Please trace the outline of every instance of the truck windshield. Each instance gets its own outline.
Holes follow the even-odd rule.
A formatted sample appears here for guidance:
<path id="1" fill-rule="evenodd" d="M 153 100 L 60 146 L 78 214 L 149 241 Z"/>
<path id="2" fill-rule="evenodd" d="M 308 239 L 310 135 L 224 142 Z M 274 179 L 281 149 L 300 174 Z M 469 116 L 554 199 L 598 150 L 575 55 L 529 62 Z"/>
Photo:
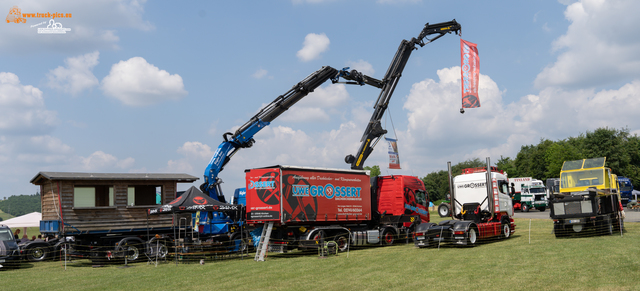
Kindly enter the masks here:
<path id="1" fill-rule="evenodd" d="M 13 236 L 10 230 L 8 229 L 0 229 L 0 241 L 9 241 L 13 240 Z"/>
<path id="2" fill-rule="evenodd" d="M 545 192 L 545 188 L 539 188 L 535 187 L 537 188 L 530 188 L 530 193 L 533 194 L 544 194 Z"/>
<path id="3" fill-rule="evenodd" d="M 561 188 L 568 188 L 588 186 L 598 186 L 604 184 L 604 169 L 596 169 L 594 170 L 587 170 L 571 172 L 565 172 L 561 173 Z"/>
<path id="4" fill-rule="evenodd" d="M 420 205 L 426 206 L 426 202 L 427 198 L 426 192 L 425 192 L 421 190 L 416 190 L 415 193 L 415 199 L 417 204 L 422 204 Z"/>
<path id="5" fill-rule="evenodd" d="M 621 187 L 621 191 L 631 191 L 634 189 L 629 185 L 625 185 Z"/>

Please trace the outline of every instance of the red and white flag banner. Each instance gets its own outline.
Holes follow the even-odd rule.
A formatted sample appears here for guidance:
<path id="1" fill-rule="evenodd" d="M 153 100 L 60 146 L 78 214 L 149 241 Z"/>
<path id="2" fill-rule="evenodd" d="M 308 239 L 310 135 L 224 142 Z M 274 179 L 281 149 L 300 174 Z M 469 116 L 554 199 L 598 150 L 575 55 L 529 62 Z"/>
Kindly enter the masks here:
<path id="1" fill-rule="evenodd" d="M 480 107 L 480 102 L 478 93 L 479 75 L 479 58 L 477 46 L 476 44 L 460 39 L 461 51 L 461 66 L 462 100 L 462 108 L 475 108 Z"/>
<path id="2" fill-rule="evenodd" d="M 386 138 L 384 139 L 388 142 L 389 146 L 388 152 L 389 156 L 389 169 L 401 169 L 400 164 L 398 151 L 397 140 L 384 137 Z"/>

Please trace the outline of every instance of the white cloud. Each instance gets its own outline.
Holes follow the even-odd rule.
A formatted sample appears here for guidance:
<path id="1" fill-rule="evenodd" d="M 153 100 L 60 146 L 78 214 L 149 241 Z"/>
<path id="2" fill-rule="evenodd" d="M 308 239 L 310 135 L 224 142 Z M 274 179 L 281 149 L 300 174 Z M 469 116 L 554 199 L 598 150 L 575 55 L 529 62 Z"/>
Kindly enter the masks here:
<path id="1" fill-rule="evenodd" d="M 45 18 L 26 18 L 26 23 L 11 23 L 0 27 L 0 51 L 24 54 L 24 53 L 55 52 L 74 53 L 105 49 L 118 49 L 119 38 L 116 29 L 123 28 L 131 28 L 146 31 L 154 29 L 152 24 L 143 19 L 145 0 L 132 0 L 74 1 L 61 0 L 43 1 L 27 1 L 11 4 L 19 6 L 22 13 L 44 13 L 49 12 L 72 13 L 72 18 L 61 18 L 56 21 L 61 23 L 63 27 L 72 29 L 63 35 L 44 35 L 36 33 L 39 26 L 30 27 L 49 20 Z M 18 42 L 21 46 L 15 46 Z M 60 41 L 61 37 L 65 41 Z"/>
<path id="2" fill-rule="evenodd" d="M 297 52 L 297 56 L 301 61 L 305 62 L 313 60 L 319 58 L 321 54 L 329 49 L 330 39 L 323 33 L 319 34 L 309 33 L 305 38 L 303 44 L 303 48 Z"/>
<path id="3" fill-rule="evenodd" d="M 122 160 L 110 154 L 108 154 L 102 151 L 97 151 L 86 157 L 78 157 L 80 161 L 81 169 L 92 172 L 97 171 L 104 171 L 110 169 L 127 169 L 133 166 L 135 160 L 131 157 L 123 159 Z"/>
<path id="4" fill-rule="evenodd" d="M 155 66 L 150 64 L 143 57 L 134 57 L 126 61 L 122 61 L 113 65 L 109 74 L 102 81 L 101 87 L 106 95 L 117 99 L 126 105 L 133 106 L 145 106 L 160 103 L 165 101 L 181 99 L 188 94 L 184 89 L 182 78 L 177 74 L 171 75 L 166 70 L 161 70 Z"/>
<path id="5" fill-rule="evenodd" d="M 279 119 L 286 122 L 326 122 L 331 120 L 331 115 L 340 113 L 343 111 L 340 107 L 347 103 L 349 99 L 349 95 L 344 84 L 332 84 L 325 87 L 319 87 L 296 104 L 284 113 L 282 115 Z"/>
<path id="6" fill-rule="evenodd" d="M 52 130 L 57 122 L 56 113 L 52 111 L 46 110 L 42 91 L 37 88 L 30 85 L 22 85 L 17 75 L 7 72 L 0 72 L 0 134 L 22 135 L 47 133 Z"/>
<path id="7" fill-rule="evenodd" d="M 98 64 L 99 52 L 95 50 L 95 52 L 68 58 L 64 61 L 66 66 L 64 67 L 60 66 L 55 69 L 50 71 L 47 75 L 49 81 L 48 84 L 49 87 L 62 90 L 73 95 L 76 95 L 82 91 L 89 89 L 99 84 L 99 82 L 92 72 L 93 68 Z"/>
<path id="8" fill-rule="evenodd" d="M 268 72 L 267 70 L 261 68 L 259 69 L 251 76 L 257 79 L 261 79 L 267 76 Z"/>
<path id="9" fill-rule="evenodd" d="M 176 160 L 169 160 L 166 167 L 162 168 L 161 171 L 166 172 L 184 172 L 194 174 L 198 176 L 203 173 L 208 162 L 210 160 L 214 153 L 209 146 L 200 142 L 186 142 L 176 151 L 183 157 Z M 198 164 L 202 169 L 193 166 Z"/>
<path id="10" fill-rule="evenodd" d="M 359 60 L 357 61 L 351 61 L 347 62 L 347 66 L 351 68 L 349 69 L 354 69 L 368 76 L 372 76 L 375 72 L 372 65 L 369 63 L 363 60 Z"/>
<path id="11" fill-rule="evenodd" d="M 556 62 L 546 67 L 536 78 L 535 84 L 540 90 L 550 86 L 558 86 L 570 88 L 590 87 L 611 84 L 616 84 L 621 81 L 630 81 L 640 76 L 640 54 L 636 53 L 640 50 L 640 39 L 632 36 L 638 34 L 637 27 L 640 27 L 640 19 L 636 15 L 640 8 L 640 1 L 613 0 L 609 1 L 583 0 L 568 5 L 564 15 L 571 23 L 566 33 L 556 40 L 553 45 L 553 51 L 560 52 Z M 615 29 L 611 28 L 614 23 Z"/>

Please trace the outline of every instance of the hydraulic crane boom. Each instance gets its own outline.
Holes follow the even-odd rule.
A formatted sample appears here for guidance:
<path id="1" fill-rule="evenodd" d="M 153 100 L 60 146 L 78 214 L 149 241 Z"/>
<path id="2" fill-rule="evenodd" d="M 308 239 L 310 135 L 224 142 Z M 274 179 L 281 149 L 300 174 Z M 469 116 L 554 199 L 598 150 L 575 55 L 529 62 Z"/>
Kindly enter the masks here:
<path id="1" fill-rule="evenodd" d="M 443 36 L 448 33 L 454 32 L 458 35 L 461 30 L 461 25 L 454 20 L 436 24 L 431 24 L 427 23 L 417 38 L 413 38 L 409 41 L 405 40 L 402 41 L 382 81 L 379 81 L 365 76 L 359 77 L 356 72 L 343 77 L 350 80 L 356 80 L 382 89 L 375 105 L 373 114 L 361 139 L 361 145 L 357 153 L 357 156 L 349 155 L 345 157 L 345 162 L 351 165 L 351 169 L 363 169 L 363 165 L 382 135 L 388 132 L 382 128 L 380 122 L 386 109 L 412 51 L 417 48 L 416 45 L 423 46 Z M 434 34 L 438 35 L 424 43 L 425 37 Z"/>
<path id="2" fill-rule="evenodd" d="M 340 71 L 329 66 L 324 66 L 319 70 L 311 74 L 295 85 L 288 91 L 284 94 L 279 96 L 269 104 L 264 107 L 254 116 L 247 122 L 235 131 L 235 133 L 228 132 L 222 135 L 224 140 L 218 147 L 205 170 L 204 177 L 204 183 L 199 187 L 203 192 L 220 201 L 226 202 L 220 186 L 221 180 L 218 175 L 236 152 L 242 148 L 250 148 L 254 143 L 254 135 L 267 126 L 276 118 L 286 111 L 297 102 L 306 96 L 329 79 L 334 83 L 338 83 L 340 77 L 355 81 L 348 83 L 363 85 L 367 82 L 373 82 L 378 81 L 373 78 L 363 75 L 355 71 L 351 74 L 344 69 Z"/>

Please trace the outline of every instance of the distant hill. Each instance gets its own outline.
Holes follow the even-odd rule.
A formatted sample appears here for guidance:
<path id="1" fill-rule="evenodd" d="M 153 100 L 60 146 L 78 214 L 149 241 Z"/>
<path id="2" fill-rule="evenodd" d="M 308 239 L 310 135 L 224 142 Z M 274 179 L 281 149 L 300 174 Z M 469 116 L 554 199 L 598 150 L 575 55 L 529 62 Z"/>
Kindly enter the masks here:
<path id="1" fill-rule="evenodd" d="M 33 195 L 25 195 L 11 196 L 4 200 L 0 200 L 0 210 L 5 213 L 14 216 L 19 216 L 33 212 L 41 212 L 41 201 L 40 194 L 35 194 Z M 8 219 L 3 216 L 0 216 L 4 219 Z"/>

